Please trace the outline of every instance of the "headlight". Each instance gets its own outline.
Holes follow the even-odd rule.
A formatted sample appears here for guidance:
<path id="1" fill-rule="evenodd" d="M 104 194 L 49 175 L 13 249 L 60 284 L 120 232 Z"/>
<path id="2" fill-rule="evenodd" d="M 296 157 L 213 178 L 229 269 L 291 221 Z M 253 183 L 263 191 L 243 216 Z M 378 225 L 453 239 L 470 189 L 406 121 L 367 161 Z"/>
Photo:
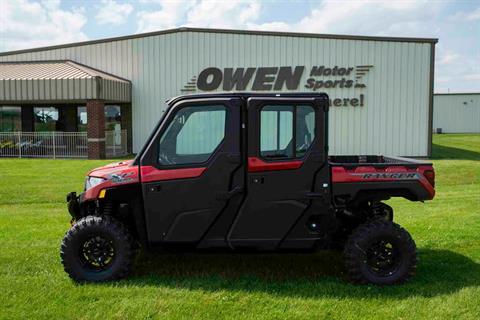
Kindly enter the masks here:
<path id="1" fill-rule="evenodd" d="M 85 185 L 85 191 L 105 181 L 105 179 L 103 178 L 87 176 L 86 178 Z"/>

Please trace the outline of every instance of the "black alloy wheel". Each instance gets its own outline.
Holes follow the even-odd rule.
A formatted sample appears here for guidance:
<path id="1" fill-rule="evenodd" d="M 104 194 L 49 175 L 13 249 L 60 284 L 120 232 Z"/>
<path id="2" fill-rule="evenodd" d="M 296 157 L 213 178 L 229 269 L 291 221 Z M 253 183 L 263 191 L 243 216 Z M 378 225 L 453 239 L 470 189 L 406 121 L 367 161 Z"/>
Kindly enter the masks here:
<path id="1" fill-rule="evenodd" d="M 366 251 L 366 262 L 371 272 L 381 277 L 387 277 L 393 275 L 398 269 L 400 265 L 402 256 L 400 250 L 393 244 L 389 241 L 383 240 L 372 242 Z"/>
<path id="2" fill-rule="evenodd" d="M 77 221 L 66 234 L 62 242 L 60 255 L 64 269 L 71 278 L 78 282 L 100 282 L 120 279 L 125 277 L 131 272 L 136 252 L 136 247 L 132 238 L 127 228 L 120 221 L 108 216 L 87 216 Z"/>
<path id="3" fill-rule="evenodd" d="M 388 221 L 380 220 L 374 220 L 361 225 L 355 229 L 348 239 L 344 251 L 344 256 L 346 272 L 350 280 L 355 283 L 361 284 L 365 284 L 369 283 L 379 285 L 387 285 L 403 283 L 409 280 L 415 273 L 417 260 L 415 243 L 408 232 L 397 224 Z"/>
<path id="4" fill-rule="evenodd" d="M 115 250 L 113 246 L 113 242 L 101 236 L 97 235 L 93 236 L 85 241 L 81 247 L 80 259 L 83 261 L 84 266 L 90 268 L 95 271 L 102 271 L 107 269 L 111 265 L 114 260 L 115 256 Z"/>

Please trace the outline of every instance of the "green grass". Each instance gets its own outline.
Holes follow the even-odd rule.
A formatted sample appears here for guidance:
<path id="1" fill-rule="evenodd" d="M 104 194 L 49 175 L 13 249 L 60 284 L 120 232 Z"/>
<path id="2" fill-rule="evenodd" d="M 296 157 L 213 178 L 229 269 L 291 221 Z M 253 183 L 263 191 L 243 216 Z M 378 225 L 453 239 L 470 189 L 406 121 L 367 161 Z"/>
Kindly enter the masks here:
<path id="1" fill-rule="evenodd" d="M 345 282 L 340 254 L 327 252 L 310 255 L 197 255 L 193 254 L 171 255 L 142 255 L 131 278 L 117 283 L 77 285 L 71 281 L 63 271 L 59 259 L 59 243 L 69 226 L 64 197 L 69 190 L 81 190 L 85 172 L 107 161 L 0 159 L 0 319 L 42 318 L 46 319 L 91 318 L 143 319 L 156 318 L 190 319 L 285 318 L 314 319 L 410 319 L 414 318 L 443 319 L 480 319 L 480 135 L 435 135 L 433 153 L 437 177 L 437 196 L 433 201 L 422 204 L 400 199 L 389 201 L 396 211 L 396 220 L 411 232 L 418 246 L 419 264 L 417 276 L 409 284 L 392 287 L 356 286 Z"/>

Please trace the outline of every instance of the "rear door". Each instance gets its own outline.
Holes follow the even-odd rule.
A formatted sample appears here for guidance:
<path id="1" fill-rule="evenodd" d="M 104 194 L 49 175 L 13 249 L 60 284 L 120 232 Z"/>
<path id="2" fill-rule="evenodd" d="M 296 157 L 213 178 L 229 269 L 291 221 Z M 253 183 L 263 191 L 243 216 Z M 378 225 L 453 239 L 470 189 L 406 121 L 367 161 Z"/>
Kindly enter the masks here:
<path id="1" fill-rule="evenodd" d="M 268 249 L 275 249 L 289 233 L 311 205 L 310 197 L 316 189 L 316 185 L 325 183 L 328 188 L 329 177 L 325 176 L 323 181 L 316 181 L 316 177 L 321 168 L 326 168 L 327 159 L 325 125 L 324 99 L 320 101 L 315 98 L 258 98 L 248 99 L 248 154 L 247 195 L 234 223 L 228 238 L 233 247 L 256 247 Z"/>
<path id="2" fill-rule="evenodd" d="M 244 172 L 241 167 L 240 142 L 240 129 L 241 102 L 239 98 L 203 99 L 181 101 L 173 106 L 151 141 L 141 161 L 141 177 L 147 233 L 149 242 L 195 243 L 201 240 L 214 222 L 223 211 L 228 209 L 230 197 L 241 194 L 243 190 Z M 237 179 L 240 173 L 242 179 Z"/>

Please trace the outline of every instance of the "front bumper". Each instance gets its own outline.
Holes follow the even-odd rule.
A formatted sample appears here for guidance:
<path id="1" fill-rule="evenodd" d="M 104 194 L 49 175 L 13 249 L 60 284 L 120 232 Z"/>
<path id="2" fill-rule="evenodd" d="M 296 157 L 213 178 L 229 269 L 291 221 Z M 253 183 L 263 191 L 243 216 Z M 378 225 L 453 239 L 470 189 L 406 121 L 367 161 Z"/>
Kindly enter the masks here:
<path id="1" fill-rule="evenodd" d="M 76 192 L 71 192 L 67 194 L 66 198 L 68 210 L 73 219 L 75 219 L 80 216 L 80 204 L 82 201 L 82 197 L 83 193 L 78 196 L 77 197 Z"/>

